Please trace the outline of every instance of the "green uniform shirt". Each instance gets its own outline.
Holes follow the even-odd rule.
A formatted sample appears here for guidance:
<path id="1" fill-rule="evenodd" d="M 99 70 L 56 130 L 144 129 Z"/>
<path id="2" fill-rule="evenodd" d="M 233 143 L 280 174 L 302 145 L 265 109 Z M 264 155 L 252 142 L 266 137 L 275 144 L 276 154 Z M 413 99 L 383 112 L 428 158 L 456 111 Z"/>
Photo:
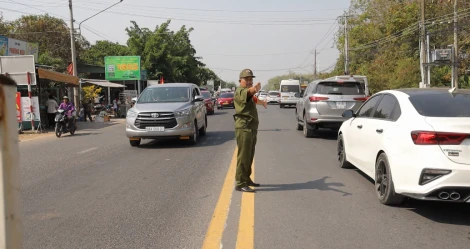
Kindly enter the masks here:
<path id="1" fill-rule="evenodd" d="M 235 121 L 235 129 L 258 129 L 259 122 L 256 104 L 253 100 L 253 97 L 248 97 L 248 88 L 238 87 L 235 92 L 234 99 L 235 110 L 236 114 L 234 115 Z"/>

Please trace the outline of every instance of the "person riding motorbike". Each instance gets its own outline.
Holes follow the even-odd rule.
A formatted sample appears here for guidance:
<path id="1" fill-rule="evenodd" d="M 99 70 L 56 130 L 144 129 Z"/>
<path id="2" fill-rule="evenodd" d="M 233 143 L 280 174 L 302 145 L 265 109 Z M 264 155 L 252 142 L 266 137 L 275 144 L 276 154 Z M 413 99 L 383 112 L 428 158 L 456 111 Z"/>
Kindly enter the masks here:
<path id="1" fill-rule="evenodd" d="M 66 96 L 63 97 L 63 101 L 60 105 L 58 109 L 61 109 L 65 111 L 65 115 L 68 121 L 67 129 L 68 128 L 69 130 L 72 124 L 73 118 L 72 112 L 75 111 L 75 107 L 73 103 L 68 100 L 70 99 Z"/>

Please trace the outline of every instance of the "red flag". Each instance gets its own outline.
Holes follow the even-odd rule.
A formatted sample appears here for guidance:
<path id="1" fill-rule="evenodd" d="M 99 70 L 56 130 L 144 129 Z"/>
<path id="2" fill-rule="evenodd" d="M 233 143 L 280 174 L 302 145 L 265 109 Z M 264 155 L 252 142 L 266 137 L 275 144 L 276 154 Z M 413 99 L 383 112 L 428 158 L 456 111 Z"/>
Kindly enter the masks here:
<path id="1" fill-rule="evenodd" d="M 67 71 L 69 75 L 73 75 L 73 63 L 72 63 L 67 67 Z"/>

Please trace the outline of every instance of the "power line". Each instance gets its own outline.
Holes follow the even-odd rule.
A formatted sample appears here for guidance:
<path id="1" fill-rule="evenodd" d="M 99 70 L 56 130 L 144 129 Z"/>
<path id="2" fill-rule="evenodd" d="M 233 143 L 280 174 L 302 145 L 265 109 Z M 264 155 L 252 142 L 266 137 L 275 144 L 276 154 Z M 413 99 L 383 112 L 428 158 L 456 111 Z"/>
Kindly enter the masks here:
<path id="1" fill-rule="evenodd" d="M 314 9 L 292 10 L 239 10 L 217 9 L 202 9 L 190 8 L 168 7 L 163 7 L 144 5 L 131 5 L 134 7 L 140 7 L 148 9 L 149 8 L 168 10 L 183 10 L 190 11 L 213 12 L 222 12 L 245 13 L 290 13 L 311 12 L 334 11 L 341 11 L 345 10 L 345 8 L 341 8 L 319 9 Z M 87 1 L 88 3 L 97 4 L 105 4 L 101 2 Z"/>
<path id="2" fill-rule="evenodd" d="M 331 24 L 331 22 L 325 22 L 327 21 L 336 20 L 334 19 L 328 19 L 306 20 L 308 19 L 303 20 L 287 21 L 289 20 L 284 21 L 280 20 L 258 20 L 259 23 L 238 21 L 234 20 L 227 20 L 205 19 L 194 19 L 182 18 L 167 16 L 160 16 L 140 14 L 134 13 L 111 11 L 107 11 L 106 14 L 114 14 L 122 16 L 122 15 L 136 17 L 142 17 L 155 19 L 170 20 L 197 22 L 216 24 L 245 24 L 249 25 L 270 26 L 278 26 L 282 25 L 293 26 L 308 26 L 326 24 Z M 89 10 L 96 10 L 96 9 L 84 7 L 77 7 L 77 8 Z M 264 21 L 266 23 L 260 23 Z"/>
<path id="3" fill-rule="evenodd" d="M 253 15 L 251 14 L 247 17 L 241 17 L 239 13 L 235 16 L 229 16 L 226 14 L 221 15 L 223 16 L 217 15 L 209 15 L 205 13 L 193 14 L 195 13 L 185 13 L 169 11 L 164 11 L 165 14 L 180 18 L 187 18 L 188 16 L 192 16 L 208 18 L 213 17 L 220 19 L 221 18 L 225 20 L 228 18 L 234 18 L 237 20 L 243 19 L 245 21 L 251 21 L 246 18 L 252 19 Z M 125 2 L 123 2 L 123 5 L 115 7 L 115 10 L 119 10 L 123 11 L 127 13 L 132 12 L 133 14 L 140 13 L 154 15 L 156 11 L 160 11 L 149 6 L 143 9 L 137 8 L 133 5 L 127 6 L 123 6 Z M 283 15 L 276 15 L 276 17 L 281 17 L 281 20 L 294 20 L 301 21 L 310 20 L 314 21 L 331 20 L 335 20 L 330 18 L 322 18 L 302 17 L 298 17 L 298 15 L 295 17 L 291 17 Z M 256 15 L 257 20 L 266 21 L 273 20 L 272 16 L 264 16 Z M 81 3 L 76 6 L 89 8 L 93 8 L 93 10 L 96 10 L 97 6 L 90 6 L 90 4 Z M 176 15 L 183 15 L 183 17 L 175 16 Z M 267 17 L 270 19 L 263 19 L 263 17 Z"/>
<path id="4" fill-rule="evenodd" d="M 45 10 L 39 8 L 33 7 L 27 4 L 20 3 L 12 0 L 8 0 L 11 2 L 15 3 L 38 10 L 47 14 L 49 14 L 53 16 L 60 17 L 59 19 L 64 20 L 62 21 L 67 21 L 67 17 L 62 16 L 54 13 L 51 13 Z M 102 33 L 95 30 L 93 31 L 92 32 L 93 29 L 85 25 L 82 25 L 83 27 L 92 33 L 106 40 L 108 40 L 109 39 L 109 35 L 108 38 L 103 37 L 103 36 L 107 36 Z M 2 9 L 20 13 L 30 15 L 34 15 L 36 14 L 20 11 L 14 10 L 6 8 L 0 7 L 0 9 Z M 118 41 L 115 39 L 110 39 L 112 40 Z M 102 34 L 100 36 L 99 32 L 100 33 Z"/>
<path id="5" fill-rule="evenodd" d="M 419 22 L 416 22 L 404 29 L 396 32 L 393 34 L 376 40 L 366 44 L 357 46 L 349 49 L 353 51 L 357 50 L 361 50 L 373 47 L 387 43 L 399 38 L 412 34 L 418 30 L 419 26 L 418 27 Z M 451 14 L 448 14 L 440 16 L 428 20 L 432 20 L 435 22 L 444 21 L 448 19 L 442 17 L 448 16 Z M 460 18 L 468 16 L 470 16 L 470 8 L 461 11 L 459 16 Z M 428 25 L 430 22 L 428 21 Z"/>
<path id="6" fill-rule="evenodd" d="M 9 0 L 10 2 L 18 4 L 34 9 L 47 13 L 50 13 L 52 15 L 59 16 L 57 17 L 65 18 L 66 21 L 67 17 L 66 17 L 52 13 L 49 12 L 38 8 L 32 6 L 27 4 L 25 4 L 11 0 Z"/>
<path id="7" fill-rule="evenodd" d="M 315 49 L 328 37 L 330 33 L 333 29 L 334 25 L 337 23 L 338 19 L 337 17 L 335 20 L 335 21 L 325 35 L 315 47 Z"/>
<path id="8" fill-rule="evenodd" d="M 282 55 L 301 54 L 308 53 L 311 51 L 302 51 L 298 52 L 291 52 L 281 53 L 263 54 L 211 54 L 199 55 L 202 56 L 216 56 L 239 57 L 248 57 L 267 56 L 278 55 Z"/>

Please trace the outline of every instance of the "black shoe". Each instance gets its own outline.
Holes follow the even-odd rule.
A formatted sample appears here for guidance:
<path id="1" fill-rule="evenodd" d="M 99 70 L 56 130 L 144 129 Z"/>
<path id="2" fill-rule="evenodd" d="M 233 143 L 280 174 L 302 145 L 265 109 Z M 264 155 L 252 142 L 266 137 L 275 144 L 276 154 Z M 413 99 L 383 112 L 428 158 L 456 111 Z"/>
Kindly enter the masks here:
<path id="1" fill-rule="evenodd" d="M 261 185 L 257 183 L 252 182 L 247 185 L 249 186 L 257 187 L 261 186 Z"/>
<path id="2" fill-rule="evenodd" d="M 245 192 L 250 192 L 254 193 L 255 191 L 255 190 L 248 187 L 240 187 L 242 188 L 236 187 L 235 189 L 236 191 Z"/>

